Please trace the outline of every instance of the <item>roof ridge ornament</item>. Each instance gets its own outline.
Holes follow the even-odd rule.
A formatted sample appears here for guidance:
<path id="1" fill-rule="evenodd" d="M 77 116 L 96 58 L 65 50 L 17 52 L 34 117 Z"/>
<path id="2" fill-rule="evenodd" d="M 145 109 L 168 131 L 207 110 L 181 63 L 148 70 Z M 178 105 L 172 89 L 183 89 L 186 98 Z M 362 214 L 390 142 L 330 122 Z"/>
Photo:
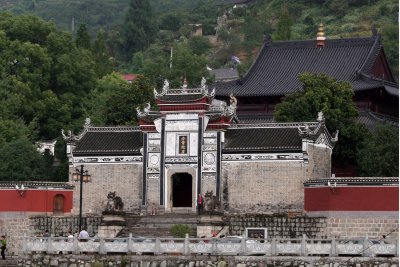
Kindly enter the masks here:
<path id="1" fill-rule="evenodd" d="M 146 105 L 143 110 L 143 113 L 138 106 L 136 109 L 138 118 L 139 117 L 140 118 L 147 116 L 149 114 L 151 106 L 150 102 L 149 102 L 147 103 L 146 104 Z"/>
<path id="2" fill-rule="evenodd" d="M 187 90 L 188 88 L 188 83 L 186 78 L 185 76 L 182 87 L 183 90 Z"/>
<path id="3" fill-rule="evenodd" d="M 231 117 L 232 119 L 235 116 L 237 107 L 237 101 L 236 96 L 235 98 L 232 92 L 230 95 L 230 105 L 227 107 L 225 112 L 227 116 Z"/>
<path id="4" fill-rule="evenodd" d="M 325 121 L 325 119 L 324 115 L 322 111 L 318 112 L 318 114 L 317 121 L 320 122 Z"/>
<path id="5" fill-rule="evenodd" d="M 338 138 L 339 130 L 336 130 L 335 133 L 334 137 L 331 138 L 331 142 L 334 143 L 338 141 Z"/>
<path id="6" fill-rule="evenodd" d="M 324 31 L 324 26 L 322 22 L 319 25 L 317 36 L 316 41 L 317 39 L 317 45 L 316 43 L 317 48 L 323 48 L 325 45 L 325 41 L 326 39 Z"/>
<path id="7" fill-rule="evenodd" d="M 92 127 L 91 123 L 91 119 L 90 118 L 86 118 L 83 127 L 83 131 L 78 135 L 74 135 L 72 131 L 70 130 L 68 131 L 68 135 L 65 135 L 64 131 L 65 130 L 61 129 L 61 133 L 63 138 L 65 141 L 74 142 L 79 141 L 89 129 L 90 128 Z"/>
<path id="8" fill-rule="evenodd" d="M 378 31 L 375 24 L 372 24 L 371 28 L 372 36 L 377 36 L 378 35 Z"/>
<path id="9" fill-rule="evenodd" d="M 268 45 L 271 43 L 272 43 L 272 38 L 270 34 L 268 33 L 265 35 L 264 42 L 267 46 Z"/>
<path id="10" fill-rule="evenodd" d="M 164 81 L 164 83 L 162 88 L 162 92 L 160 93 L 159 94 L 155 88 L 154 89 L 154 95 L 156 99 L 157 97 L 165 95 L 169 89 L 169 82 L 166 78 Z"/>
<path id="11" fill-rule="evenodd" d="M 203 93 L 206 93 L 207 92 L 207 88 L 206 81 L 205 77 L 202 77 L 201 82 L 201 91 L 202 89 Z"/>

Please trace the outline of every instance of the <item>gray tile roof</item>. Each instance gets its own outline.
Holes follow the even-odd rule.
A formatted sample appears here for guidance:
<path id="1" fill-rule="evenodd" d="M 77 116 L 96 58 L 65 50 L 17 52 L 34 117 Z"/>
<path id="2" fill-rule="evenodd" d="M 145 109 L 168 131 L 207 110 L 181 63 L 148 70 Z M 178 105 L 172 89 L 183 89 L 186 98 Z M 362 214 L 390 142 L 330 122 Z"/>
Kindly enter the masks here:
<path id="1" fill-rule="evenodd" d="M 374 185 L 399 186 L 399 177 L 336 177 L 334 178 L 316 179 L 312 179 L 308 180 L 303 183 L 305 187 L 316 187 L 333 185 L 340 186 L 350 186 L 355 185 L 353 186 L 365 185 L 369 186 Z"/>
<path id="2" fill-rule="evenodd" d="M 159 100 L 167 102 L 177 102 L 175 103 L 184 102 L 194 102 L 200 100 L 205 97 L 202 93 L 197 93 L 199 94 L 170 94 L 159 96 L 158 95 L 157 100 Z"/>
<path id="3" fill-rule="evenodd" d="M 88 130 L 79 141 L 73 153 L 74 156 L 103 155 L 140 155 L 140 150 L 143 146 L 143 135 L 138 128 L 128 127 L 93 127 Z"/>
<path id="4" fill-rule="evenodd" d="M 285 151 L 302 152 L 302 141 L 297 128 L 288 128 L 284 127 L 276 128 L 265 127 L 265 128 L 255 126 L 254 128 L 228 128 L 225 134 L 225 142 L 223 148 L 223 153 L 231 153 L 247 151 L 248 152 L 264 152 Z"/>
<path id="5" fill-rule="evenodd" d="M 249 124 L 266 123 L 271 123 L 275 122 L 274 117 L 273 115 L 238 115 L 238 120 L 240 124 Z"/>
<path id="6" fill-rule="evenodd" d="M 299 74 L 304 72 L 323 73 L 342 81 L 348 81 L 352 84 L 354 91 L 361 91 L 379 87 L 383 87 L 384 83 L 371 77 L 371 69 L 382 48 L 379 35 L 365 38 L 350 38 L 344 39 L 326 40 L 326 45 L 322 48 L 316 48 L 316 40 L 298 41 L 272 42 L 265 42 L 256 60 L 242 79 L 226 82 L 216 82 L 216 96 L 228 96 L 231 92 L 236 96 L 279 96 L 301 90 L 302 86 L 298 79 Z M 392 93 L 398 95 L 398 83 L 388 89 Z"/>
<path id="7" fill-rule="evenodd" d="M 374 131 L 377 125 L 386 123 L 393 126 L 397 128 L 399 127 L 399 119 L 381 114 L 372 112 L 361 112 L 359 113 L 358 122 L 359 122 L 365 126 L 369 131 Z"/>
<path id="8" fill-rule="evenodd" d="M 214 69 L 209 72 L 213 75 L 215 75 L 215 80 L 218 81 L 224 81 L 233 80 L 239 78 L 239 75 L 237 69 L 227 68 L 229 69 L 222 68 L 224 69 Z"/>

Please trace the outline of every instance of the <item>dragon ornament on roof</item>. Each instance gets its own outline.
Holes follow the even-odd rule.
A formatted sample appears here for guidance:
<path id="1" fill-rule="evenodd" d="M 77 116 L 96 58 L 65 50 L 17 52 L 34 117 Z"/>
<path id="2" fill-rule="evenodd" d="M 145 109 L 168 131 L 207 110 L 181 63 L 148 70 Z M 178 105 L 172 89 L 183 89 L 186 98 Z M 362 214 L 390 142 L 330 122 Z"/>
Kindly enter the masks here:
<path id="1" fill-rule="evenodd" d="M 150 102 L 148 102 L 144 108 L 142 112 L 139 107 L 136 108 L 137 114 L 137 116 L 141 118 L 147 116 L 149 114 L 151 106 Z"/>
<path id="2" fill-rule="evenodd" d="M 83 128 L 83 131 L 78 135 L 74 135 L 72 131 L 70 130 L 68 131 L 68 135 L 65 134 L 64 129 L 61 129 L 61 133 L 64 140 L 70 142 L 76 142 L 80 140 L 83 136 L 89 129 L 91 127 L 92 127 L 90 118 L 86 118 L 85 121 Z"/>

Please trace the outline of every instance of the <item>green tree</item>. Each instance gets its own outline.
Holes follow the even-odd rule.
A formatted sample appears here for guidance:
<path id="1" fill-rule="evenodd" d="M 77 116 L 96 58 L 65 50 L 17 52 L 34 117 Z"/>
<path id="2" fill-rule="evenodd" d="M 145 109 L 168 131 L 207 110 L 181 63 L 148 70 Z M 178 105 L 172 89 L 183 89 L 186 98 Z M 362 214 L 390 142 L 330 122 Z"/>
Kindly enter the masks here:
<path id="1" fill-rule="evenodd" d="M 44 180 L 48 177 L 45 176 L 45 163 L 42 157 L 35 147 L 28 139 L 24 138 L 19 138 L 6 143 L 0 147 L 0 160 L 3 164 L 0 164 L 0 180 L 12 180 L 16 181 L 33 180 Z"/>
<path id="2" fill-rule="evenodd" d="M 5 13 L 0 13 L 0 29 L 6 31 L 7 37 L 11 40 L 18 40 L 22 42 L 30 42 L 35 44 L 44 45 L 46 44 L 47 37 L 50 33 L 55 31 L 55 27 L 54 23 L 50 22 L 46 22 L 42 19 L 32 15 L 13 16 L 9 14 Z"/>
<path id="3" fill-rule="evenodd" d="M 137 118 L 136 107 L 143 106 L 148 102 L 154 103 L 153 89 L 150 82 L 147 78 L 143 77 L 139 77 L 131 84 L 127 83 L 120 87 L 116 88 L 116 90 L 112 92 L 106 102 L 106 123 L 109 125 L 137 125 Z"/>
<path id="4" fill-rule="evenodd" d="M 186 41 L 174 44 L 173 48 L 172 67 L 166 77 L 171 81 L 171 86 L 177 88 L 181 85 L 184 77 L 186 77 L 190 87 L 191 86 L 199 85 L 202 77 L 208 77 L 209 75 L 206 66 L 207 61 L 205 57 L 201 55 L 197 55 L 193 53 Z"/>
<path id="5" fill-rule="evenodd" d="M 184 24 L 184 18 L 185 16 L 180 12 L 176 12 L 172 13 L 166 14 L 162 16 L 159 24 L 159 28 L 162 30 L 169 30 L 175 32 L 177 32 Z"/>
<path id="6" fill-rule="evenodd" d="M 77 47 L 81 48 L 90 49 L 91 47 L 91 41 L 90 36 L 87 29 L 85 24 L 80 24 L 77 34 L 75 42 Z"/>
<path id="7" fill-rule="evenodd" d="M 399 28 L 398 24 L 394 24 L 390 23 L 391 24 L 385 24 L 382 29 L 382 42 L 384 45 L 384 50 L 387 58 L 391 67 L 392 72 L 397 79 L 398 79 L 399 67 Z"/>
<path id="8" fill-rule="evenodd" d="M 133 53 L 139 51 L 143 50 L 150 45 L 150 44 L 154 39 L 158 30 L 156 19 L 152 9 L 148 0 L 130 0 L 129 8 L 126 14 L 124 23 L 123 27 L 124 39 L 124 46 L 126 55 L 130 58 Z"/>
<path id="9" fill-rule="evenodd" d="M 293 21 L 291 17 L 287 8 L 286 3 L 283 7 L 282 12 L 279 18 L 277 26 L 277 32 L 274 34 L 275 40 L 290 40 L 291 38 L 291 28 L 293 24 Z"/>
<path id="10" fill-rule="evenodd" d="M 357 159 L 359 175 L 361 176 L 380 177 L 398 177 L 399 173 L 399 129 L 387 124 L 377 125 L 375 130 L 366 138 L 363 144 L 363 147 L 359 149 Z"/>
<path id="11" fill-rule="evenodd" d="M 102 126 L 107 125 L 107 111 L 109 110 L 107 107 L 109 99 L 110 99 L 114 96 L 111 96 L 117 92 L 128 90 L 129 89 L 122 89 L 130 86 L 126 81 L 122 79 L 120 75 L 114 72 L 104 76 L 97 81 L 97 85 L 91 92 L 85 102 L 87 103 L 85 113 L 85 117 L 89 117 L 94 125 Z M 130 108 L 134 109 L 135 107 Z"/>
<path id="12" fill-rule="evenodd" d="M 334 159 L 342 164 L 351 163 L 355 163 L 356 152 L 364 138 L 367 131 L 364 127 L 356 122 L 358 114 L 356 107 L 352 101 L 353 91 L 350 83 L 337 80 L 324 74 L 303 73 L 299 76 L 299 80 L 303 83 L 303 90 L 286 96 L 281 103 L 276 106 L 275 117 L 277 121 L 315 121 L 319 111 L 322 111 L 326 119 L 325 124 L 331 133 L 339 129 L 339 141 L 336 145 L 333 154 Z"/>
<path id="13" fill-rule="evenodd" d="M 210 50 L 211 46 L 210 42 L 205 38 L 201 36 L 194 36 L 188 39 L 188 45 L 195 55 L 203 55 L 207 53 Z"/>
<path id="14" fill-rule="evenodd" d="M 104 29 L 100 29 L 97 34 L 97 37 L 94 43 L 93 49 L 95 60 L 95 69 L 97 76 L 101 78 L 102 77 L 107 74 L 112 72 L 112 65 L 110 59 L 110 57 L 107 50 L 106 41 L 106 37 Z"/>
<path id="15" fill-rule="evenodd" d="M 17 139 L 25 138 L 32 141 L 31 136 L 31 129 L 27 126 L 25 124 L 21 119 L 12 120 L 8 119 L 0 119 L 0 147 L 7 143 Z"/>

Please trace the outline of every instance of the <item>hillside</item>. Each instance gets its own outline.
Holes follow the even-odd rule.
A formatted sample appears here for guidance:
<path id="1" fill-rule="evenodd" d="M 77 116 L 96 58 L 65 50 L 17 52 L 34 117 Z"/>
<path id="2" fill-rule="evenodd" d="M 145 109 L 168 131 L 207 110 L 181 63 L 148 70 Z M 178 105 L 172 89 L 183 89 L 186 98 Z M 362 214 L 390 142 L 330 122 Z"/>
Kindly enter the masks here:
<path id="1" fill-rule="evenodd" d="M 195 0 L 191 1 L 181 0 L 149 0 L 156 14 L 155 18 L 161 30 L 168 30 L 176 39 L 183 32 L 182 27 L 189 23 L 202 23 L 204 35 L 214 34 L 217 26 L 217 18 L 227 14 L 226 26 L 218 32 L 220 47 L 209 54 L 210 64 L 215 67 L 219 67 L 234 53 L 250 59 L 241 67 L 246 68 L 254 58 L 254 53 L 260 46 L 266 33 L 272 35 L 272 40 L 298 39 L 314 39 L 318 25 L 321 21 L 325 26 L 325 31 L 327 38 L 336 38 L 356 36 L 371 36 L 371 28 L 373 24 L 381 34 L 386 53 L 394 72 L 398 74 L 398 1 L 394 0 L 316 0 L 312 1 L 300 0 L 252 0 L 248 7 L 232 9 L 232 5 L 219 6 L 220 1 L 214 0 Z M 123 27 L 123 20 L 129 5 L 129 0 L 48 0 L 44 1 L 32 0 L 0 0 L 0 11 L 5 11 L 17 14 L 30 13 L 41 17 L 46 20 L 52 20 L 59 28 L 69 31 L 76 30 L 81 23 L 86 24 L 90 34 L 93 38 L 101 27 L 106 31 L 114 32 Z M 282 35 L 284 29 L 290 28 L 288 34 Z"/>

